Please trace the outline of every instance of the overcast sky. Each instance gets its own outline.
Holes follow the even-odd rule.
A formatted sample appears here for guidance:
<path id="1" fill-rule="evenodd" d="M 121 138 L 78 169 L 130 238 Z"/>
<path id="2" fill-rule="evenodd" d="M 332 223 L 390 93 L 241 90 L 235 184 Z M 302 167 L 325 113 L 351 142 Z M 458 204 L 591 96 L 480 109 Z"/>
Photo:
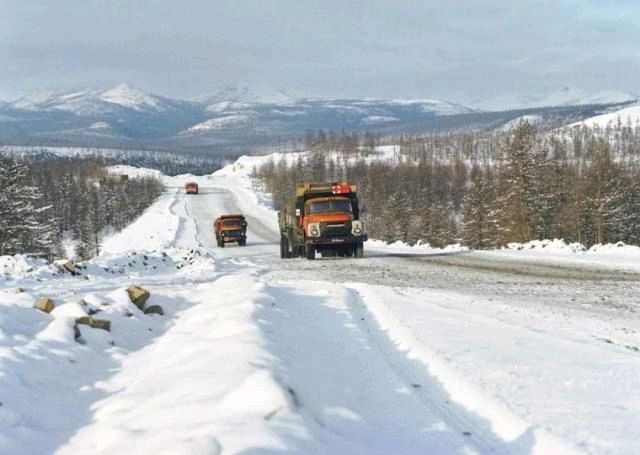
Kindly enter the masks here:
<path id="1" fill-rule="evenodd" d="M 0 0 L 0 99 L 12 99 L 27 91 L 111 86 L 123 82 L 163 95 L 187 98 L 209 93 L 223 86 L 246 85 L 262 92 L 277 88 L 296 96 L 349 97 L 432 97 L 468 103 L 488 97 L 545 94 L 567 84 L 593 91 L 610 88 L 640 93 L 640 0 L 433 0 L 227 0 Z"/>

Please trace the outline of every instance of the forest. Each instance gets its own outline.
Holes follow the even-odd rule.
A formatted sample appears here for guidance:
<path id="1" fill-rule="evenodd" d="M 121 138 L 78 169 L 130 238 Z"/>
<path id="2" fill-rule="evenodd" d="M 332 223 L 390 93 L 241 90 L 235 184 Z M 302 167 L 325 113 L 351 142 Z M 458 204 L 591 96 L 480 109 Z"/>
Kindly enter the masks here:
<path id="1" fill-rule="evenodd" d="M 298 154 L 296 158 L 268 162 L 253 173 L 272 194 L 276 209 L 285 207 L 297 182 L 312 181 L 353 181 L 359 185 L 362 215 L 371 237 L 393 242 L 398 240 L 412 244 L 423 242 L 439 247 L 459 242 L 476 249 L 500 247 L 512 242 L 557 238 L 590 246 L 596 244 L 622 242 L 640 245 L 640 126 L 619 122 L 606 128 L 573 127 L 544 132 L 524 120 L 510 130 L 470 131 L 388 139 L 387 143 L 396 145 L 393 158 L 382 160 L 376 157 L 382 139 L 376 136 L 327 132 L 309 133 L 304 144 L 305 154 Z"/>
<path id="2" fill-rule="evenodd" d="M 30 163 L 68 160 L 73 161 L 81 160 L 94 162 L 105 166 L 122 164 L 159 170 L 164 174 L 170 176 L 187 173 L 200 174 L 209 174 L 220 168 L 230 160 L 234 160 L 237 156 L 233 154 L 209 153 L 193 151 L 175 151 L 152 149 L 146 150 L 139 147 L 120 145 L 116 148 L 85 147 L 81 146 L 73 147 L 39 146 L 13 146 L 0 144 L 0 156 L 25 161 Z"/>
<path id="3" fill-rule="evenodd" d="M 0 160 L 0 255 L 27 254 L 49 258 L 67 256 L 70 244 L 74 246 L 76 258 L 87 259 L 99 254 L 103 234 L 122 229 L 132 221 L 162 193 L 164 187 L 159 180 L 152 178 L 126 178 L 110 175 L 105 167 L 92 160 L 73 161 L 68 159 L 26 162 L 5 158 Z"/>

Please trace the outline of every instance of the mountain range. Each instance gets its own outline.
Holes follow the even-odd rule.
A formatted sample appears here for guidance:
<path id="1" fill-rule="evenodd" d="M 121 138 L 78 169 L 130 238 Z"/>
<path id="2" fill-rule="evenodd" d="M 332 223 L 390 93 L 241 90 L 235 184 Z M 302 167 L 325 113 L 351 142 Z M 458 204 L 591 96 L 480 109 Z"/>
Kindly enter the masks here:
<path id="1" fill-rule="evenodd" d="M 545 122 L 576 122 L 632 101 L 636 97 L 618 92 L 604 92 L 590 95 L 580 90 L 567 88 L 544 99 L 521 100 L 525 107 L 506 111 L 490 111 L 442 100 L 420 99 L 338 99 L 294 98 L 282 91 L 259 95 L 245 87 L 229 88 L 192 100 L 179 100 L 152 94 L 124 84 L 104 90 L 83 90 L 20 98 L 12 102 L 0 102 L 0 143 L 53 145 L 57 144 L 106 145 L 130 144 L 202 149 L 245 149 L 301 137 L 309 130 L 370 131 L 382 134 L 423 133 L 450 129 L 499 127 L 523 115 L 535 115 Z"/>

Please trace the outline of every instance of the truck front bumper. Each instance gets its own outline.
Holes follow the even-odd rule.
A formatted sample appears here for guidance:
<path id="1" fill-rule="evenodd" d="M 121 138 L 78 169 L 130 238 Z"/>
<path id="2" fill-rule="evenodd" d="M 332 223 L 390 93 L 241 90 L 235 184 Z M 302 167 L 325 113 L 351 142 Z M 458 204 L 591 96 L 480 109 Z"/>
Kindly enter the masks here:
<path id="1" fill-rule="evenodd" d="M 246 238 L 246 236 L 221 236 L 219 237 L 223 242 L 228 243 L 236 242 L 247 239 Z"/>
<path id="2" fill-rule="evenodd" d="M 329 237 L 306 237 L 306 243 L 310 245 L 331 245 L 350 244 L 362 242 L 368 240 L 368 234 L 356 236 L 354 235 L 343 236 Z"/>

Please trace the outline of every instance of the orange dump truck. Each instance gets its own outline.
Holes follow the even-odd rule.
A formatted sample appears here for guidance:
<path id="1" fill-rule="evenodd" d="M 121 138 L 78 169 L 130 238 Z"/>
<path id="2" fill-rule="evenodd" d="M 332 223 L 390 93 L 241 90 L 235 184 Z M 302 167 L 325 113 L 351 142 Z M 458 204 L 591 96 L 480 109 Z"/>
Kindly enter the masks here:
<path id="1" fill-rule="evenodd" d="M 198 194 L 199 188 L 197 183 L 195 182 L 189 182 L 185 184 L 185 188 L 186 194 Z"/>
<path id="2" fill-rule="evenodd" d="M 226 243 L 237 242 L 239 246 L 246 246 L 246 237 L 247 223 L 245 217 L 241 214 L 231 214 L 229 215 L 223 215 L 215 219 L 214 224 L 214 229 L 218 247 L 224 247 Z"/>
<path id="3" fill-rule="evenodd" d="M 320 252 L 323 257 L 343 256 L 359 258 L 363 257 L 363 242 L 368 239 L 362 222 L 359 218 L 359 208 L 356 185 L 348 182 L 339 183 L 306 183 L 297 185 L 295 194 L 289 206 L 278 213 L 278 217 L 281 236 L 280 247 L 281 258 L 287 258 L 304 256 L 308 259 L 315 259 L 316 252 Z"/>

